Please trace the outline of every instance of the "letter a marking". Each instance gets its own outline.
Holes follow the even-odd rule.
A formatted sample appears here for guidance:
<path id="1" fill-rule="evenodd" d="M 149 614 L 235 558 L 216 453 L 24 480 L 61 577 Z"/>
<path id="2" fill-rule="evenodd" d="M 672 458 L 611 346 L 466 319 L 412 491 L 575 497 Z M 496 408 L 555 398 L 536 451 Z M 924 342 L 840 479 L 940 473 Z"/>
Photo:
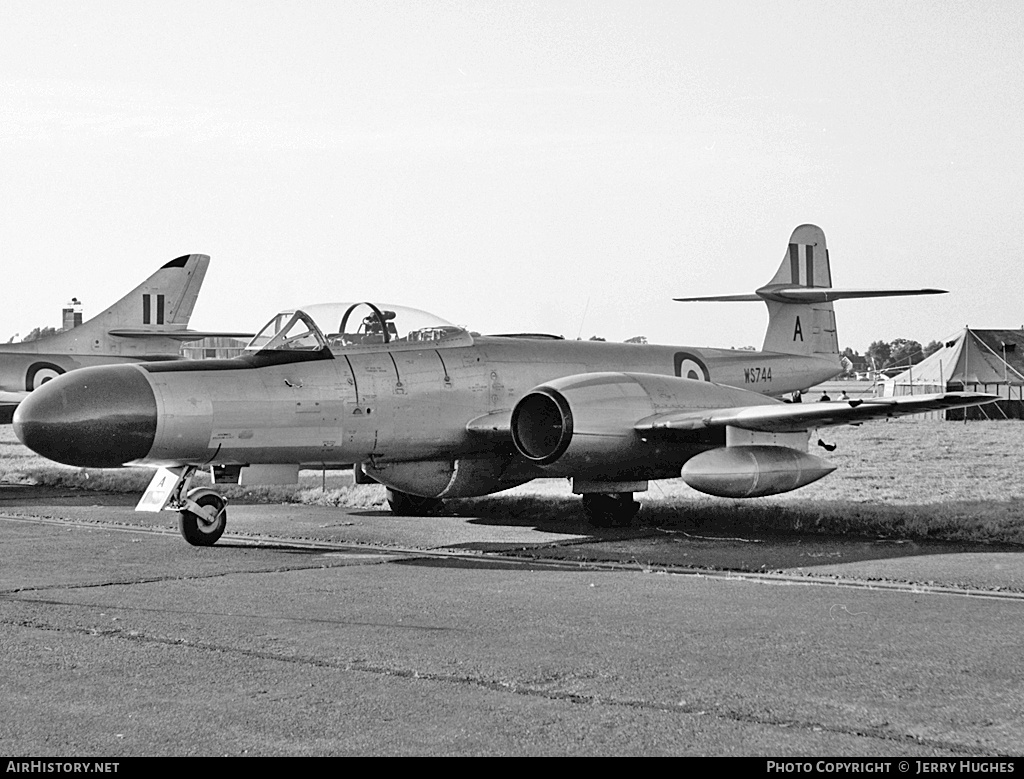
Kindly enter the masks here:
<path id="1" fill-rule="evenodd" d="M 798 337 L 802 341 L 804 340 L 800 321 L 799 316 L 797 316 L 795 326 L 793 340 L 796 341 Z"/>

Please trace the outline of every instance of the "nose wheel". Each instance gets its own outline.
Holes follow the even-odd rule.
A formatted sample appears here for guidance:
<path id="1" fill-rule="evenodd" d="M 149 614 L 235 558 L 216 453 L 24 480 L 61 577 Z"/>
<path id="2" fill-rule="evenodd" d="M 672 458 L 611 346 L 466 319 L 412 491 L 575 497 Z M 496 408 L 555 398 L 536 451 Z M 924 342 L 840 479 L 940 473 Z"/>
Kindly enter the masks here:
<path id="1" fill-rule="evenodd" d="M 640 509 L 640 504 L 633 500 L 633 493 L 628 492 L 620 493 L 583 493 L 582 498 L 583 509 L 587 520 L 593 527 L 602 528 L 628 527 Z"/>
<path id="2" fill-rule="evenodd" d="M 226 500 L 214 492 L 202 489 L 201 494 L 189 495 L 184 507 L 179 512 L 179 530 L 184 539 L 190 544 L 196 546 L 210 546 L 216 543 L 225 531 L 227 518 Z"/>

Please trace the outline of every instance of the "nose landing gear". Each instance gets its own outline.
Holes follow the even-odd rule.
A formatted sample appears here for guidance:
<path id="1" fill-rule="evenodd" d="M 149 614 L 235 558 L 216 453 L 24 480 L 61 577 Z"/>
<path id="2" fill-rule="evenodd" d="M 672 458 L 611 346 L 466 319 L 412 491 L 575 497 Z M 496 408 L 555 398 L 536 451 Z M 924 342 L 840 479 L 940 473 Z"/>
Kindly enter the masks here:
<path id="1" fill-rule="evenodd" d="M 221 495 L 204 488 L 199 488 L 189 492 L 183 507 L 179 511 L 179 530 L 184 539 L 190 544 L 196 546 L 209 546 L 215 544 L 226 528 L 227 516 L 226 501 Z"/>
<path id="2" fill-rule="evenodd" d="M 145 493 L 135 510 L 157 512 L 166 509 L 179 511 L 179 530 L 183 538 L 190 544 L 196 546 L 210 546 L 216 543 L 225 531 L 227 519 L 226 499 L 215 491 L 206 487 L 188 488 L 198 467 L 189 465 L 158 469 Z"/>

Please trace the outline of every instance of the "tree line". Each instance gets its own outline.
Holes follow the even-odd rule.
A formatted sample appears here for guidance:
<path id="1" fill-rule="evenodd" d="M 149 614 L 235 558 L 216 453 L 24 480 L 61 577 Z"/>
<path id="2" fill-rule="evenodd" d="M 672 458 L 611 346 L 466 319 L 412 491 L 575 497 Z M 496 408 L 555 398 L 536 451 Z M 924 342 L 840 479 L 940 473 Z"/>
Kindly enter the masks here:
<path id="1" fill-rule="evenodd" d="M 913 339 L 897 338 L 890 342 L 879 340 L 871 343 L 865 354 L 861 354 L 848 347 L 842 353 L 852 366 L 846 373 L 861 371 L 908 367 L 920 362 L 943 346 L 942 342 L 933 340 L 925 346 Z"/>
<path id="2" fill-rule="evenodd" d="M 36 327 L 23 338 L 20 339 L 20 342 L 25 343 L 33 341 L 53 335 L 63 331 L 53 327 Z M 7 343 L 15 343 L 19 336 L 16 334 L 10 337 Z"/>

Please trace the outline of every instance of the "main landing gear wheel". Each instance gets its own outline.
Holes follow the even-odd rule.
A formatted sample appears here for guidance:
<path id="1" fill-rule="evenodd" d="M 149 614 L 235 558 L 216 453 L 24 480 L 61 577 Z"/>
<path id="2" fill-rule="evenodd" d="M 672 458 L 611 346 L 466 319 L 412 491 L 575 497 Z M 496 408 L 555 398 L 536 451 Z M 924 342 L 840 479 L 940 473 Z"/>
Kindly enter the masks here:
<path id="1" fill-rule="evenodd" d="M 594 527 L 601 528 L 628 527 L 640 509 L 640 504 L 633 500 L 633 494 L 629 492 L 622 493 L 585 493 L 581 496 L 584 513 L 589 523 Z"/>
<path id="2" fill-rule="evenodd" d="M 219 495 L 212 493 L 206 493 L 196 498 L 194 503 L 202 510 L 202 514 L 183 508 L 179 513 L 179 529 L 184 539 L 190 544 L 196 546 L 210 546 L 216 543 L 225 531 L 227 518 L 226 501 Z"/>
<path id="3" fill-rule="evenodd" d="M 443 501 L 439 499 L 413 495 L 388 488 L 385 493 L 393 515 L 399 516 L 426 516 L 434 513 L 442 507 Z"/>

